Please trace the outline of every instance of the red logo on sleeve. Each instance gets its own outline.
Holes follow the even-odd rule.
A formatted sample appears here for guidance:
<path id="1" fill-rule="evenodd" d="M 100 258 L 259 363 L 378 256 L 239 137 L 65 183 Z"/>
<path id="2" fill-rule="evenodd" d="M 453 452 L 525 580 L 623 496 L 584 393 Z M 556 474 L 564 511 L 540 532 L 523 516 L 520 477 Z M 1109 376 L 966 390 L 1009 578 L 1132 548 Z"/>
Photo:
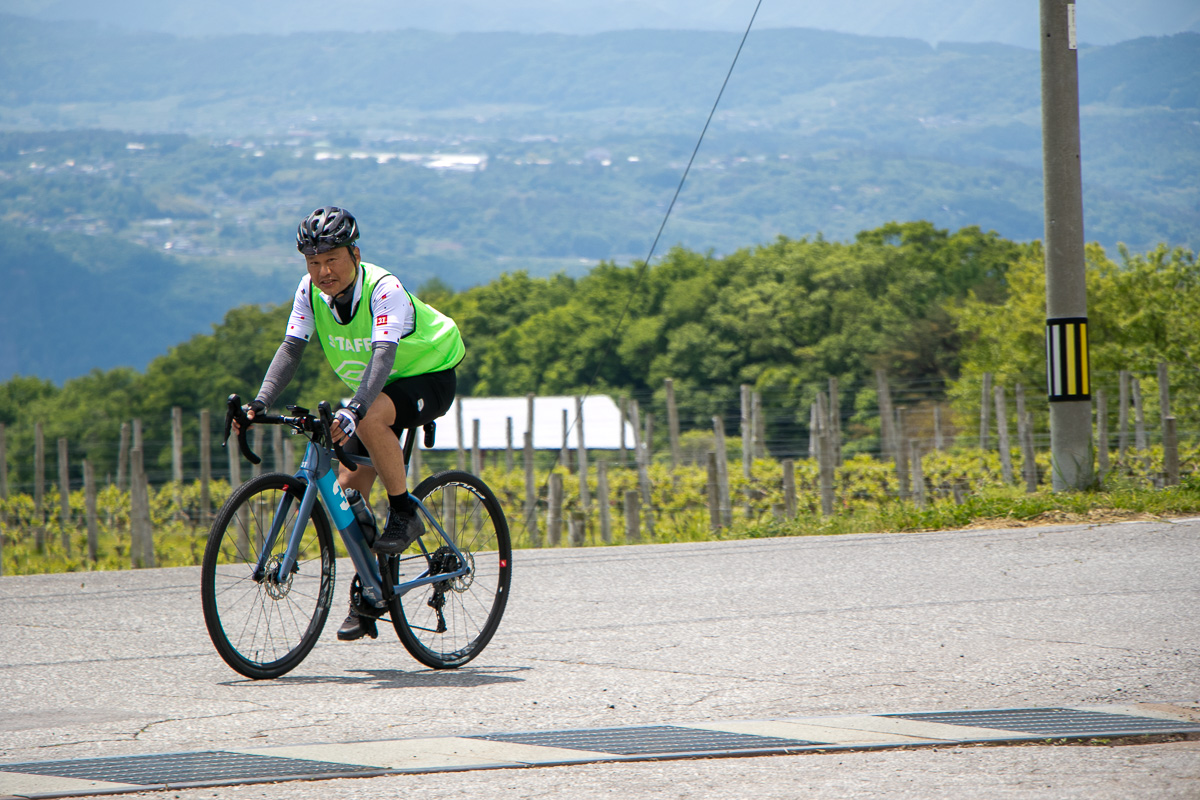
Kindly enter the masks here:
<path id="1" fill-rule="evenodd" d="M 386 325 L 388 322 L 388 315 L 378 315 L 375 319 L 375 324 L 378 326 Z"/>

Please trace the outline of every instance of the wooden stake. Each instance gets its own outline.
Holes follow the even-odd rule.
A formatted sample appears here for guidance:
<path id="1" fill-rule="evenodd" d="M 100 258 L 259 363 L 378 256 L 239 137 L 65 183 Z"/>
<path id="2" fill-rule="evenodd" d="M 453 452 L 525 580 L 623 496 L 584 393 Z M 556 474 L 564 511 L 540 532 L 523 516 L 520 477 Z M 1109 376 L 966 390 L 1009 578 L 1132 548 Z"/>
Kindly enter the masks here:
<path id="1" fill-rule="evenodd" d="M 1006 485 L 1011 485 L 1013 481 L 1013 471 L 1009 441 L 1005 388 L 1001 385 L 996 385 L 993 389 L 998 437 L 998 447 L 1000 455 L 1002 479 Z"/>
<path id="2" fill-rule="evenodd" d="M 788 519 L 794 519 L 797 513 L 797 498 L 794 467 L 794 460 L 787 459 L 782 462 L 784 502 L 785 511 Z"/>
<path id="3" fill-rule="evenodd" d="M 722 527 L 730 527 L 732 523 L 732 515 L 727 453 L 725 442 L 724 429 L 722 421 L 717 415 L 712 417 L 714 433 L 714 446 L 718 475 L 719 501 Z"/>
<path id="4" fill-rule="evenodd" d="M 97 494 L 95 482 L 94 469 L 90 461 L 86 460 L 83 463 L 83 471 L 87 532 L 87 548 L 88 558 L 92 563 L 96 563 L 98 559 L 98 528 L 97 505 Z"/>
<path id="5" fill-rule="evenodd" d="M 673 383 L 673 379 L 667 377 L 664 381 L 666 397 L 669 439 L 671 455 L 671 467 L 674 472 L 681 464 L 680 444 L 680 434 L 678 413 Z"/>
<path id="6" fill-rule="evenodd" d="M 531 425 L 524 434 L 524 443 L 525 505 L 524 516 L 527 530 L 530 536 L 531 546 L 540 548 L 541 540 L 537 512 L 536 491 L 534 471 L 533 431 Z"/>
<path id="7" fill-rule="evenodd" d="M 1164 419 L 1164 425 L 1166 433 L 1164 443 L 1164 483 L 1168 486 L 1178 485 L 1180 481 L 1180 471 L 1176 425 L 1176 417 L 1169 416 Z"/>
<path id="8" fill-rule="evenodd" d="M 591 506 L 588 482 L 588 475 L 589 469 L 585 439 L 583 408 L 583 400 L 582 396 L 576 396 L 575 401 L 576 418 L 577 462 L 577 470 L 579 485 L 580 506 L 582 511 L 585 515 L 590 513 Z"/>
<path id="9" fill-rule="evenodd" d="M 899 489 L 899 498 L 903 500 L 910 498 L 910 485 L 908 455 L 908 449 L 906 444 L 896 448 L 895 466 Z M 905 408 L 896 408 L 895 433 L 898 442 L 907 443 L 905 420 Z"/>
<path id="10" fill-rule="evenodd" d="M 843 462 L 842 457 L 841 425 L 840 414 L 839 383 L 837 377 L 830 377 L 828 390 L 829 400 L 829 428 L 833 444 L 834 466 L 841 466 Z"/>
<path id="11" fill-rule="evenodd" d="M 547 524 L 547 545 L 556 548 L 560 544 L 562 531 L 563 479 L 561 473 L 556 471 L 550 474 L 549 483 L 549 494 Z"/>
<path id="12" fill-rule="evenodd" d="M 740 423 L 742 450 L 742 466 L 743 478 L 748 484 L 751 478 L 751 468 L 753 457 L 753 432 L 751 412 L 750 387 L 743 383 L 740 387 L 741 414 Z"/>
<path id="13" fill-rule="evenodd" d="M 1148 449 L 1144 409 L 1139 378 L 1132 378 L 1132 392 L 1135 421 L 1135 448 L 1140 454 Z"/>
<path id="14" fill-rule="evenodd" d="M 625 536 L 627 544 L 635 544 L 640 542 L 639 505 L 638 493 L 633 490 L 627 490 L 624 496 Z"/>
<path id="15" fill-rule="evenodd" d="M 990 422 L 989 411 L 991 406 L 993 377 L 991 372 L 985 372 L 982 377 L 982 396 L 980 410 L 980 426 L 979 445 L 981 450 L 985 452 L 990 449 Z"/>
<path id="16" fill-rule="evenodd" d="M 717 464 L 717 457 L 715 451 L 709 451 L 707 455 L 707 489 L 706 493 L 710 522 L 710 530 L 717 533 L 722 527 L 720 504 L 720 497 L 719 480 Z"/>
<path id="17" fill-rule="evenodd" d="M 1110 472 L 1109 448 L 1108 406 L 1106 393 L 1104 389 L 1098 389 L 1096 393 L 1096 418 L 1098 467 L 1101 480 Z"/>
<path id="18" fill-rule="evenodd" d="M 482 462 L 480 442 L 481 430 L 481 421 L 477 418 L 472 420 L 471 468 L 472 473 L 478 476 L 482 471 Z"/>
<path id="19" fill-rule="evenodd" d="M 1165 420 L 1168 416 L 1172 416 L 1170 406 L 1169 365 L 1165 362 L 1159 362 L 1157 366 L 1157 376 L 1159 392 L 1160 412 L 1160 421 Z"/>
<path id="20" fill-rule="evenodd" d="M 212 469 L 211 440 L 211 426 L 210 411 L 206 408 L 199 411 L 199 431 L 198 438 L 200 462 L 200 507 L 199 512 L 201 524 L 206 526 L 211 518 L 211 491 Z"/>
<path id="21" fill-rule="evenodd" d="M 571 471 L 572 467 L 569 451 L 569 432 L 570 428 L 569 421 L 569 413 L 568 409 L 562 409 L 562 441 L 560 453 L 560 463 L 564 469 Z"/>
<path id="22" fill-rule="evenodd" d="M 462 398 L 460 397 L 455 400 L 456 417 L 457 449 L 456 448 L 457 468 L 464 471 L 466 467 L 465 433 L 463 417 Z"/>
<path id="23" fill-rule="evenodd" d="M 1122 464 L 1126 463 L 1128 455 L 1129 443 L 1128 429 L 1129 423 L 1130 379 L 1130 373 L 1122 369 L 1119 374 L 1118 438 L 1118 457 Z"/>
<path id="24" fill-rule="evenodd" d="M 877 390 L 877 399 L 880 418 L 881 458 L 895 457 L 895 447 L 894 414 L 886 371 L 881 368 L 876 370 Z"/>
<path id="25" fill-rule="evenodd" d="M 70 487 L 68 453 L 68 442 L 66 438 L 58 438 L 57 443 L 58 467 L 60 498 L 60 518 L 61 540 L 62 548 L 69 558 L 72 550 L 70 538 L 71 519 L 70 498 Z"/>
<path id="26" fill-rule="evenodd" d="M 608 481 L 608 462 L 602 460 L 597 463 L 597 501 L 599 508 L 599 516 L 601 540 L 606 544 L 611 544 L 612 538 L 610 496 Z"/>
<path id="27" fill-rule="evenodd" d="M 832 432 L 828 429 L 827 420 L 822 414 L 819 418 L 821 424 L 817 433 L 818 445 L 818 473 L 819 489 L 823 515 L 827 517 L 833 515 L 834 501 L 833 482 L 835 465 Z M 818 406 L 821 406 L 822 396 L 818 394 Z"/>
<path id="28" fill-rule="evenodd" d="M 909 453 L 909 459 L 911 467 L 912 492 L 915 503 L 918 509 L 924 509 L 926 505 L 926 495 L 922 464 L 922 458 L 917 441 L 911 438 L 908 443 Z"/>
<path id="29" fill-rule="evenodd" d="M 936 451 L 940 452 L 944 450 L 944 440 L 942 426 L 942 405 L 939 403 L 934 406 L 933 411 L 934 443 L 934 447 Z"/>
<path id="30" fill-rule="evenodd" d="M 629 418 L 628 413 L 628 399 L 623 397 L 619 401 L 620 409 L 619 453 L 619 463 L 623 466 L 628 463 L 627 445 L 626 434 L 626 423 Z"/>
<path id="31" fill-rule="evenodd" d="M 182 407 L 174 406 L 171 411 L 172 429 L 172 481 L 180 485 L 183 480 L 183 452 Z"/>
<path id="32" fill-rule="evenodd" d="M 1036 462 L 1036 452 L 1034 442 L 1033 425 L 1031 412 L 1025 411 L 1025 417 L 1024 432 L 1022 440 L 1023 454 L 1023 472 L 1026 484 L 1026 493 L 1036 493 L 1038 486 L 1038 470 Z"/>
<path id="33" fill-rule="evenodd" d="M 45 465 L 45 450 L 44 433 L 42 424 L 39 420 L 35 425 L 35 463 L 34 467 L 35 545 L 38 554 L 44 553 L 46 548 L 45 533 L 44 497 Z"/>
<path id="34" fill-rule="evenodd" d="M 585 520 L 584 515 L 580 510 L 576 510 L 571 513 L 568 524 L 569 532 L 569 543 L 571 547 L 582 547 L 585 543 Z"/>
<path id="35" fill-rule="evenodd" d="M 506 418 L 506 438 L 505 461 L 505 469 L 506 473 L 512 473 L 514 466 L 514 450 L 513 446 L 514 436 L 514 431 L 513 418 L 510 416 Z"/>
<path id="36" fill-rule="evenodd" d="M 120 431 L 117 474 L 117 488 L 124 491 L 127 487 L 130 441 L 130 426 L 128 422 L 123 422 L 120 427 Z"/>

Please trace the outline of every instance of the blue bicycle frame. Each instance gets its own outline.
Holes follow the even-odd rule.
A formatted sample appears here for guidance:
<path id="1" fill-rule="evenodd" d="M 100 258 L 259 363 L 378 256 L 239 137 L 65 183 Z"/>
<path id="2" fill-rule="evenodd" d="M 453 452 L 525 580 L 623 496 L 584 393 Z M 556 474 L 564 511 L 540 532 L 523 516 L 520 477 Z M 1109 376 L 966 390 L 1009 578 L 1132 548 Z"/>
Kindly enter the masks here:
<path id="1" fill-rule="evenodd" d="M 288 536 L 288 545 L 274 577 L 289 575 L 294 567 L 304 531 L 319 496 L 338 530 L 362 584 L 362 595 L 377 607 L 383 607 L 391 597 L 398 597 L 413 589 L 426 585 L 455 579 L 469 573 L 468 561 L 419 499 L 414 498 L 420 512 L 455 555 L 461 567 L 454 571 L 431 574 L 427 570 L 415 579 L 385 587 L 376 556 L 371 551 L 333 471 L 330 450 L 309 442 L 303 460 L 295 476 L 306 484 L 295 524 Z M 256 582 L 266 578 L 269 557 L 295 497 L 289 493 L 285 493 L 278 506 L 269 532 L 260 552 L 254 575 Z M 370 466 L 370 459 L 346 456 L 358 464 Z M 417 540 L 428 566 L 428 552 L 423 541 Z"/>

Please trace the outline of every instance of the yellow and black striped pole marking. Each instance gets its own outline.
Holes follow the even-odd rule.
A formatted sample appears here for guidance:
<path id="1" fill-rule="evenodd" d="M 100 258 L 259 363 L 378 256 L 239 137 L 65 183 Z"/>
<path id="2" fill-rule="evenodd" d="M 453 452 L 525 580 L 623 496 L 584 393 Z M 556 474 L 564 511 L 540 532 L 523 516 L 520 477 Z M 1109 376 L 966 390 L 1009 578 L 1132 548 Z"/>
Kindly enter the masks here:
<path id="1" fill-rule="evenodd" d="M 1090 400 L 1090 381 L 1088 351 L 1087 317 L 1072 317 L 1047 319 L 1046 331 L 1047 377 L 1048 397 L 1051 402 L 1062 401 Z"/>

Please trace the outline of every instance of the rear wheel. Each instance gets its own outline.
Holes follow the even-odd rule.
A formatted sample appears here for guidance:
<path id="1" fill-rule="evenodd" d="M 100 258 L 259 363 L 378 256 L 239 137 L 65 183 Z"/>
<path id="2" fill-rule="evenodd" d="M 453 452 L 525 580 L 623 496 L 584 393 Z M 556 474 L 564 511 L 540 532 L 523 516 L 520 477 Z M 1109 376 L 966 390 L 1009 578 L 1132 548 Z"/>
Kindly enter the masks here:
<path id="1" fill-rule="evenodd" d="M 318 640 L 329 611 L 334 583 L 334 548 L 328 521 L 318 502 L 305 524 L 294 568 L 286 576 L 277 573 L 298 515 L 306 484 L 293 476 L 274 472 L 254 478 L 236 490 L 217 515 L 209 535 L 202 566 L 201 579 L 202 606 L 208 632 L 219 654 L 235 671 L 254 679 L 279 677 L 299 665 Z M 277 513 L 282 515 L 282 525 L 266 559 L 264 575 L 254 575 L 264 544 Z"/>
<path id="2" fill-rule="evenodd" d="M 511 576 L 511 547 L 506 519 L 497 499 L 483 481 L 468 472 L 452 471 L 436 474 L 421 482 L 414 492 L 459 550 L 469 571 L 460 577 L 425 585 L 389 601 L 393 624 L 404 647 L 420 662 L 435 669 L 452 668 L 466 664 L 483 650 L 496 631 L 506 606 Z M 388 559 L 388 571 L 394 582 L 414 579 L 427 572 L 432 575 L 455 572 L 463 566 L 454 552 L 429 525 L 422 540 L 429 552 Z"/>

